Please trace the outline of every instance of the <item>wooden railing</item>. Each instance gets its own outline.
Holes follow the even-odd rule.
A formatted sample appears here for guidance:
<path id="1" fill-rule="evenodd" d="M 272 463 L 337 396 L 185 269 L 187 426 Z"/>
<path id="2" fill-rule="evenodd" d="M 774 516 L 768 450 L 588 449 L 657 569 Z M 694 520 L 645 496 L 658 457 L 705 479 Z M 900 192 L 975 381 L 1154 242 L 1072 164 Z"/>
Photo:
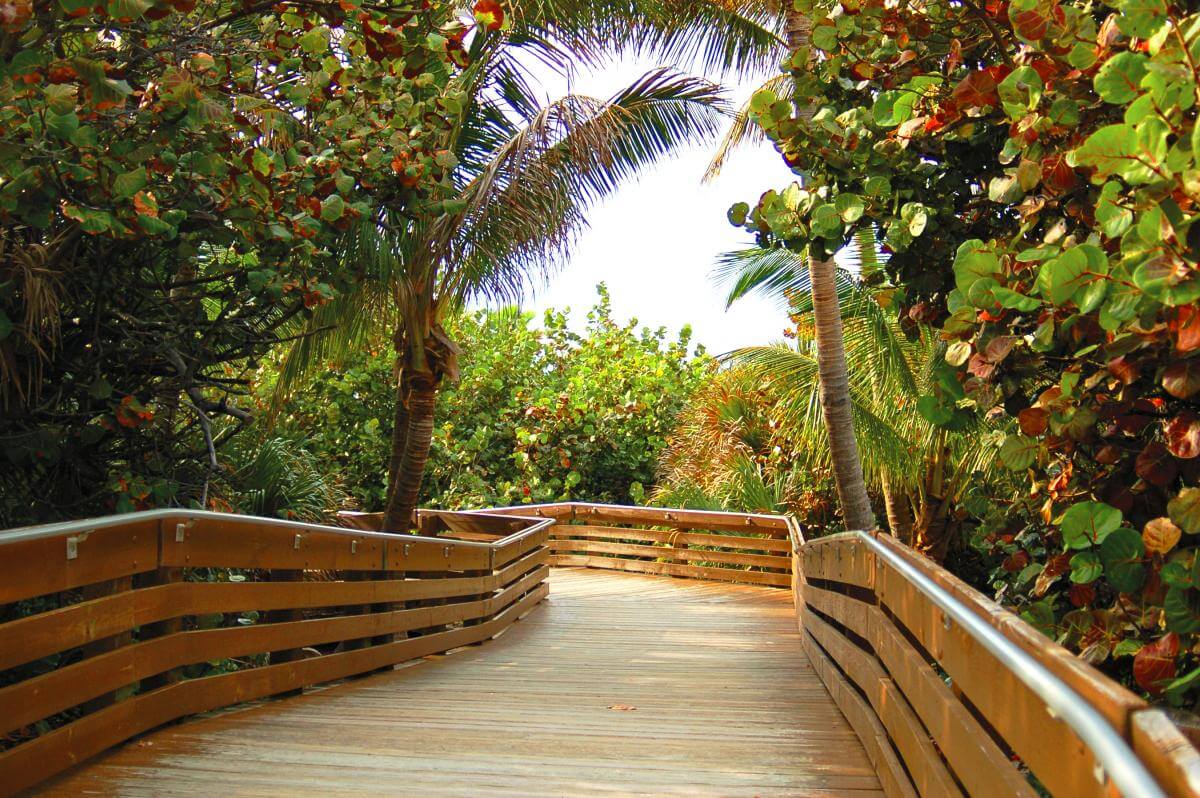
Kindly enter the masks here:
<path id="1" fill-rule="evenodd" d="M 575 502 L 488 510 L 484 512 L 555 519 L 550 532 L 551 564 L 785 587 L 792 586 L 792 540 L 803 540 L 799 529 L 791 518 L 777 515 L 639 507 Z"/>
<path id="2" fill-rule="evenodd" d="M 205 512 L 158 511 L 0 533 L 0 795 L 20 791 L 134 735 L 184 716 L 373 671 L 494 637 L 546 596 L 549 520 L 446 513 L 422 514 L 420 536 L 396 535 Z"/>
<path id="3" fill-rule="evenodd" d="M 165 511 L 0 533 L 0 767 L 0 795 L 21 790 L 126 739 L 179 717 L 372 671 L 494 637 L 544 597 L 549 565 L 584 567 L 792 588 L 805 649 L 813 666 L 858 735 L 889 796 L 1037 796 L 1039 784 L 1053 795 L 1200 796 L 1200 756 L 1168 718 L 946 572 L 885 535 L 852 533 L 806 541 L 794 521 L 780 516 L 563 503 L 460 513 L 420 511 L 417 536 L 380 534 L 378 515 L 344 514 L 341 528 L 197 512 Z"/>
<path id="4" fill-rule="evenodd" d="M 1054 796 L 1200 796 L 1200 755 L 1164 715 L 942 569 L 886 535 L 851 533 L 798 543 L 796 600 L 806 651 L 822 679 L 863 742 L 889 796 L 1037 796 L 1026 775 L 1030 772 Z"/>

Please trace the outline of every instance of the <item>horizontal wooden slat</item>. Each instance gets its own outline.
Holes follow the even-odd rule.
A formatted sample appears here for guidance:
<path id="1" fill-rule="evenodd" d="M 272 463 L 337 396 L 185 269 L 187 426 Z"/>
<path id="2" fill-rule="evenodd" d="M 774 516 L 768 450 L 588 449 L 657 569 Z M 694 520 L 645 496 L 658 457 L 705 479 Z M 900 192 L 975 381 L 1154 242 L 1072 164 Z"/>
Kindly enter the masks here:
<path id="1" fill-rule="evenodd" d="M 498 541 L 493 547 L 492 568 L 503 566 L 536 548 L 544 545 L 549 541 L 551 525 L 547 525 L 543 528 Z"/>
<path id="2" fill-rule="evenodd" d="M 377 646 L 173 684 L 113 705 L 0 754 L 0 784 L 17 793 L 115 744 L 174 719 L 359 673 L 481 641 L 496 635 L 546 596 L 547 587 L 544 583 L 496 617 L 482 624 Z"/>
<path id="3" fill-rule="evenodd" d="M 103 528 L 67 535 L 24 539 L 13 542 L 0 540 L 0 604 L 36 597 L 157 569 L 159 520 L 134 520 L 123 526 Z"/>
<path id="4" fill-rule="evenodd" d="M 814 613 L 808 613 L 803 620 L 804 629 L 813 636 L 830 657 L 863 692 L 903 760 L 919 793 L 924 796 L 954 796 L 962 793 L 907 700 L 873 655 L 858 647 Z"/>
<path id="5" fill-rule="evenodd" d="M 802 588 L 806 605 L 834 619 L 870 643 L 875 653 L 937 744 L 941 753 L 970 795 L 996 798 L 1037 796 L 1025 778 L 924 659 L 895 628 L 878 608 L 847 596 L 804 584 Z"/>
<path id="6" fill-rule="evenodd" d="M 956 685 L 1054 795 L 1081 796 L 1099 794 L 1101 786 L 1094 777 L 1097 771 L 1094 756 L 1065 723 L 1049 714 L 1041 700 L 1010 670 L 957 624 L 944 624 L 941 611 L 902 576 L 884 563 L 880 563 L 877 576 L 879 599 L 927 652 L 934 656 Z"/>
<path id="7" fill-rule="evenodd" d="M 1134 751 L 1170 796 L 1182 798 L 1194 798 L 1200 795 L 1200 754 L 1161 709 L 1146 709 L 1134 713 L 1131 720 L 1131 738 Z"/>
<path id="8" fill-rule="evenodd" d="M 553 536 L 557 538 L 611 539 L 646 542 L 671 543 L 675 545 L 689 545 L 710 546 L 738 550 L 791 553 L 791 542 L 785 539 L 765 537 L 750 537 L 730 535 L 628 528 L 624 527 L 577 525 L 560 525 L 553 527 Z"/>
<path id="9" fill-rule="evenodd" d="M 117 649 L 0 689 L 0 735 L 81 703 L 94 697 L 182 665 L 383 635 L 491 616 L 504 606 L 545 579 L 549 569 L 542 566 L 501 593 L 483 600 L 338 617 L 181 632 Z"/>
<path id="10" fill-rule="evenodd" d="M 631 560 L 609 557 L 586 555 L 556 554 L 551 557 L 551 565 L 596 568 L 654 574 L 788 587 L 790 583 L 790 575 L 767 572 L 759 572 L 728 568 L 714 568 L 681 564 Z"/>
<path id="11" fill-rule="evenodd" d="M 927 558 L 921 556 L 889 536 L 881 535 L 878 540 L 916 567 L 953 596 L 965 607 L 995 627 L 1083 697 L 1104 716 L 1123 735 L 1128 734 L 1128 716 L 1147 706 L 1144 701 L 1035 629 L 1012 612 L 1004 609 Z"/>
<path id="12" fill-rule="evenodd" d="M 805 651 L 819 677 L 862 743 L 879 777 L 882 787 L 889 798 L 917 798 L 917 793 L 891 744 L 886 731 L 873 711 L 860 694 L 851 687 L 810 633 L 805 630 L 802 640 Z"/>
<path id="13" fill-rule="evenodd" d="M 588 504 L 575 506 L 574 518 L 578 520 L 661 526 L 666 526 L 681 529 L 714 530 L 767 533 L 777 537 L 787 537 L 789 531 L 786 519 L 782 516 L 778 516 L 671 509 Z"/>
<path id="14" fill-rule="evenodd" d="M 801 550 L 804 572 L 807 578 L 839 582 L 869 589 L 874 588 L 874 557 L 862 542 L 855 537 L 847 536 L 833 536 L 809 542 Z"/>
<path id="15" fill-rule="evenodd" d="M 787 571 L 791 564 L 790 558 L 711 550 L 695 550 L 677 547 L 657 546 L 590 540 L 558 539 L 550 542 L 551 550 L 557 552 L 583 552 L 672 559 L 696 562 L 712 562 L 728 564 L 775 568 Z"/>
<path id="16" fill-rule="evenodd" d="M 0 670 L 69 649 L 141 626 L 182 616 L 255 610 L 304 609 L 344 605 L 392 603 L 411 600 L 454 598 L 497 590 L 529 569 L 548 562 L 549 550 L 540 549 L 491 576 L 349 582 L 331 581 L 260 583 L 179 583 L 136 590 L 70 606 L 0 625 Z"/>

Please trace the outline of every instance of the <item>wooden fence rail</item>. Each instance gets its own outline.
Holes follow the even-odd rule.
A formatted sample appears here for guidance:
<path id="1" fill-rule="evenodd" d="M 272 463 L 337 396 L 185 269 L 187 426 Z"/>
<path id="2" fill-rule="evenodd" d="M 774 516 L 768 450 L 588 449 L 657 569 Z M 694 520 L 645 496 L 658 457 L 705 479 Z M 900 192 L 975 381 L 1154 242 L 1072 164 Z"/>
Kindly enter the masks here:
<path id="1" fill-rule="evenodd" d="M 849 533 L 798 544 L 796 601 L 807 651 L 820 676 L 865 745 L 889 796 L 1037 796 L 1027 775 L 1031 774 L 1054 796 L 1133 795 L 1200 796 L 1200 755 L 1166 716 L 933 563 L 886 535 Z"/>
<path id="2" fill-rule="evenodd" d="M 0 794 L 15 793 L 133 736 L 180 717 L 369 672 L 494 637 L 547 595 L 549 520 L 429 513 L 417 537 L 201 512 L 157 511 L 94 521 L 0 532 Z"/>
<path id="3" fill-rule="evenodd" d="M 1200 796 L 1200 755 L 1164 715 L 937 566 L 886 536 L 852 533 L 806 541 L 794 520 L 780 516 L 570 503 L 464 512 L 420 511 L 415 536 L 379 534 L 379 515 L 343 514 L 340 528 L 198 512 L 163 511 L 0 534 L 0 793 L 17 792 L 126 739 L 180 717 L 369 672 L 493 637 L 545 597 L 548 566 L 575 566 L 792 588 L 807 657 L 860 738 L 888 796 L 1037 796 L 1039 786 L 1054 795 Z"/>

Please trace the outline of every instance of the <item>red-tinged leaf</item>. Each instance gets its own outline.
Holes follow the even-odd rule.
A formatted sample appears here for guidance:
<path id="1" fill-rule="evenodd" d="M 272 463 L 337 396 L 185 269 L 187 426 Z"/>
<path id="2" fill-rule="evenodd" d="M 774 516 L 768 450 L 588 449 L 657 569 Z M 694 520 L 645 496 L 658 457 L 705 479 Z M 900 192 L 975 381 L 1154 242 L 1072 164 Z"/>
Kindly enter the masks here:
<path id="1" fill-rule="evenodd" d="M 1178 361 L 1169 366 L 1165 371 L 1162 378 L 1162 384 L 1167 393 L 1174 397 L 1181 399 L 1189 399 L 1200 391 L 1200 358 L 1183 361 Z"/>
<path id="2" fill-rule="evenodd" d="M 994 364 L 998 364 L 1004 360 L 1010 352 L 1018 339 L 1014 336 L 998 336 L 990 341 L 985 348 L 983 354 L 987 361 Z"/>
<path id="3" fill-rule="evenodd" d="M 1122 356 L 1111 360 L 1107 363 L 1107 368 L 1110 373 L 1124 385 L 1128 386 L 1137 380 L 1139 375 L 1139 371 L 1135 364 L 1131 363 L 1126 357 Z"/>
<path id="4" fill-rule="evenodd" d="M 994 373 L 996 366 L 978 353 L 974 353 L 969 360 L 967 367 L 970 373 L 982 379 L 986 380 Z"/>
<path id="5" fill-rule="evenodd" d="M 504 11 L 500 3 L 495 0 L 478 0 L 473 8 L 476 21 L 481 25 L 492 31 L 498 30 L 503 26 L 504 18 Z"/>
<path id="6" fill-rule="evenodd" d="M 1077 185 L 1077 178 L 1074 168 L 1069 165 L 1064 154 L 1058 154 L 1044 158 L 1042 162 L 1043 184 L 1051 194 L 1062 194 L 1071 190 Z"/>
<path id="7" fill-rule="evenodd" d="M 1044 408 L 1030 407 L 1019 411 L 1018 420 L 1022 433 L 1031 437 L 1041 436 L 1046 430 L 1048 426 L 1049 413 Z"/>
<path id="8" fill-rule="evenodd" d="M 1174 337 L 1176 350 L 1181 353 L 1185 353 L 1193 351 L 1200 347 L 1200 307 L 1193 305 L 1185 305 L 1178 308 L 1174 317 L 1168 323 L 1168 328 Z"/>
<path id="9" fill-rule="evenodd" d="M 1182 459 L 1190 459 L 1200 456 L 1200 417 L 1190 410 L 1185 410 L 1177 415 L 1167 423 L 1164 430 L 1167 448 L 1173 456 Z"/>
<path id="10" fill-rule="evenodd" d="M 980 70 L 968 74 L 954 89 L 951 96 L 958 107 L 962 108 L 996 106 L 999 102 L 996 81 L 989 70 Z"/>
<path id="11" fill-rule="evenodd" d="M 1172 631 L 1153 643 L 1143 646 L 1134 657 L 1133 670 L 1134 679 L 1140 687 L 1153 695 L 1161 694 L 1167 681 L 1176 678 L 1176 658 L 1179 653 L 1179 637 Z"/>
<path id="12" fill-rule="evenodd" d="M 1077 608 L 1082 608 L 1088 606 L 1094 601 L 1096 594 L 1096 590 L 1093 584 L 1072 584 L 1069 590 L 1069 599 L 1072 605 Z"/>
<path id="13" fill-rule="evenodd" d="M 1178 474 L 1178 465 L 1167 446 L 1157 441 L 1147 445 L 1138 456 L 1135 463 L 1135 472 L 1137 476 L 1149 483 L 1161 487 L 1165 487 L 1171 484 Z"/>
<path id="14" fill-rule="evenodd" d="M 1023 550 L 1018 550 L 1003 561 L 1002 566 L 1005 571 L 1011 573 L 1019 572 L 1029 564 L 1030 560 L 1029 554 Z"/>

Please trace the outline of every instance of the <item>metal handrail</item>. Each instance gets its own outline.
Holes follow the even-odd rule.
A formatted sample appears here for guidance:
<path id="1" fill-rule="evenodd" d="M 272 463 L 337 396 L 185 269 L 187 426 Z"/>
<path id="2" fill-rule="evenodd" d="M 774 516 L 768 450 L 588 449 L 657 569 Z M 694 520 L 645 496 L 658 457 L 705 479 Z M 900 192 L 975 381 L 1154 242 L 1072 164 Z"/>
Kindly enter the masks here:
<path id="1" fill-rule="evenodd" d="M 1103 785 L 1105 773 L 1125 798 L 1167 798 L 1165 793 L 1127 743 L 1094 707 L 1032 656 L 960 602 L 917 567 L 867 533 L 858 531 L 851 533 L 864 541 L 868 548 L 899 572 L 942 611 L 951 620 L 957 623 L 994 656 L 1044 702 L 1049 712 L 1066 723 L 1094 754 L 1098 766 L 1097 778 Z"/>

